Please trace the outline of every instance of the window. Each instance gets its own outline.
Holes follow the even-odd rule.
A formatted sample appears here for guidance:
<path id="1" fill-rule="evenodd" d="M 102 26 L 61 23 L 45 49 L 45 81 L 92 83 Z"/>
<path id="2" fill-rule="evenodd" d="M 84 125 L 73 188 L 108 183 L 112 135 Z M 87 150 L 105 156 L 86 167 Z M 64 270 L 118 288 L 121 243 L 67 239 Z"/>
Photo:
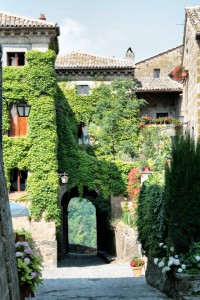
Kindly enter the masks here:
<path id="1" fill-rule="evenodd" d="M 156 118 L 167 117 L 168 117 L 168 113 L 156 113 Z"/>
<path id="2" fill-rule="evenodd" d="M 88 129 L 83 122 L 81 122 L 78 127 L 78 139 L 79 145 L 83 145 L 90 144 L 89 140 Z"/>
<path id="3" fill-rule="evenodd" d="M 81 95 L 88 95 L 89 93 L 89 86 L 87 85 L 78 85 L 77 88 L 77 93 Z"/>
<path id="4" fill-rule="evenodd" d="M 11 171 L 10 181 L 11 185 L 10 190 L 12 192 L 18 191 L 17 192 L 25 191 L 25 183 L 28 175 L 28 171 L 22 170 L 20 170 L 16 168 L 12 170 Z"/>
<path id="5" fill-rule="evenodd" d="M 153 73 L 154 78 L 159 78 L 160 76 L 160 69 L 154 69 L 154 75 Z"/>
<path id="6" fill-rule="evenodd" d="M 9 137 L 20 136 L 26 136 L 27 132 L 28 125 L 27 124 L 27 117 L 20 117 L 17 112 L 17 109 L 15 105 L 11 104 L 10 109 L 10 130 L 8 131 L 8 135 Z"/>
<path id="7" fill-rule="evenodd" d="M 25 53 L 23 52 L 17 52 L 19 53 L 13 52 L 8 52 L 7 55 L 7 65 L 10 66 L 21 66 L 25 65 Z"/>

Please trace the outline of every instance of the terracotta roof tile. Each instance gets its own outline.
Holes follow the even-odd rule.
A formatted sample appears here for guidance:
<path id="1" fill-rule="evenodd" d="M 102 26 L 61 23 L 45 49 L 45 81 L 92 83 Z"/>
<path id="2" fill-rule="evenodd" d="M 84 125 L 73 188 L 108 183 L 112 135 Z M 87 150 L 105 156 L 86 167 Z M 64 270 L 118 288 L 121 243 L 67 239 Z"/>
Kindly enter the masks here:
<path id="1" fill-rule="evenodd" d="M 13 27 L 13 28 L 22 27 L 30 27 L 43 28 L 50 27 L 48 28 L 55 27 L 59 27 L 55 24 L 50 22 L 48 22 L 41 20 L 36 20 L 18 16 L 3 12 L 0 12 L 0 28 Z"/>
<path id="2" fill-rule="evenodd" d="M 200 31 L 200 6 L 195 6 L 197 7 L 189 7 L 185 9 L 186 13 L 186 14 L 189 18 L 193 26 L 196 31 Z"/>
<path id="3" fill-rule="evenodd" d="M 182 90 L 182 85 L 176 81 L 168 77 L 162 78 L 158 78 L 142 77 L 144 78 L 139 78 L 138 81 L 141 85 L 138 89 L 138 91 L 168 91 L 170 92 L 174 91 L 181 92 Z"/>
<path id="4" fill-rule="evenodd" d="M 131 60 L 112 58 L 102 57 L 79 52 L 73 52 L 71 53 L 57 56 L 56 63 L 55 65 L 57 69 L 60 68 L 75 69 L 73 68 L 82 69 L 86 68 L 88 69 L 97 68 L 101 69 L 106 68 L 135 68 L 135 64 L 133 60 Z"/>

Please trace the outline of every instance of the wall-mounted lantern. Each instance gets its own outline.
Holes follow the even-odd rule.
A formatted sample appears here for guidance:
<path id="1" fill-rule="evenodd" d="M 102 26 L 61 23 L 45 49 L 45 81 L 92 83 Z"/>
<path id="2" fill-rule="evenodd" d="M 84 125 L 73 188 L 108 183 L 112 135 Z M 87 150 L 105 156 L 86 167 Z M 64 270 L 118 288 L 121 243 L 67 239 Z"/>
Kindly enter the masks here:
<path id="1" fill-rule="evenodd" d="M 24 100 L 23 98 L 22 101 L 16 105 L 18 114 L 20 117 L 28 117 L 29 115 L 31 106 L 27 104 Z"/>
<path id="2" fill-rule="evenodd" d="M 65 184 L 68 182 L 69 178 L 68 174 L 64 173 L 62 174 L 58 174 L 58 175 L 60 178 L 62 183 Z"/>

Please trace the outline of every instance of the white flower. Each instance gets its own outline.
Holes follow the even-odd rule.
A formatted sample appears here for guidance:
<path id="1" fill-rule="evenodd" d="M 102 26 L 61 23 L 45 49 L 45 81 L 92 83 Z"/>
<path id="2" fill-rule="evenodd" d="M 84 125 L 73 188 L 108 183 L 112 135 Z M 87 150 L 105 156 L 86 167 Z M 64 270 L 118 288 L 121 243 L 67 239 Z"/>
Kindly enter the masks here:
<path id="1" fill-rule="evenodd" d="M 162 261 L 161 260 L 158 264 L 158 265 L 160 268 L 165 266 L 164 262 Z"/>
<path id="2" fill-rule="evenodd" d="M 160 242 L 159 247 L 161 247 L 165 244 L 161 243 Z"/>
<path id="3" fill-rule="evenodd" d="M 173 252 L 174 252 L 174 247 L 170 247 L 170 251 Z"/>
<path id="4" fill-rule="evenodd" d="M 163 248 L 166 249 L 167 247 L 167 245 L 164 245 Z"/>
<path id="5" fill-rule="evenodd" d="M 184 271 L 186 269 L 186 265 L 184 264 L 182 264 L 181 267 Z"/>
<path id="6" fill-rule="evenodd" d="M 180 263 L 179 259 L 174 259 L 174 265 L 180 265 Z"/>
<path id="7" fill-rule="evenodd" d="M 183 271 L 182 267 L 181 269 L 180 267 L 177 271 L 180 273 Z"/>
<path id="8" fill-rule="evenodd" d="M 170 270 L 171 268 L 168 266 L 166 266 L 162 268 L 162 273 L 164 273 Z"/>
<path id="9" fill-rule="evenodd" d="M 175 255 L 175 258 L 178 258 L 178 255 Z"/>
<path id="10" fill-rule="evenodd" d="M 174 259 L 175 258 L 171 257 L 168 262 L 168 266 L 170 266 L 174 264 Z"/>
<path id="11" fill-rule="evenodd" d="M 158 262 L 158 258 L 154 258 L 154 264 L 156 264 L 157 266 Z"/>
<path id="12" fill-rule="evenodd" d="M 195 259 L 198 261 L 200 261 L 200 256 L 195 256 Z"/>

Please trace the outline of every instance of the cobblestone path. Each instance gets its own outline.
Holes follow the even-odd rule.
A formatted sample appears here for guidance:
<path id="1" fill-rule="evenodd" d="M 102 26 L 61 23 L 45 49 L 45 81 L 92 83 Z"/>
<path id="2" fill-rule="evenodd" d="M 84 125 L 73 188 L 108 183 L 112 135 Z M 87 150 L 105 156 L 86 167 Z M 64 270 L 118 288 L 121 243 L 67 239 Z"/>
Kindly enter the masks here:
<path id="1" fill-rule="evenodd" d="M 133 299 L 144 300 L 167 300 L 169 298 L 157 290 L 151 287 L 146 284 L 144 276 L 138 277 L 134 277 L 128 262 L 125 263 L 115 262 L 107 264 L 100 258 L 94 255 L 76 255 L 71 254 L 59 263 L 59 268 L 48 270 L 44 270 L 43 274 L 44 284 L 39 286 L 36 291 L 36 300 L 72 300 L 76 299 L 81 300 L 110 300 L 125 299 L 129 300 Z"/>

